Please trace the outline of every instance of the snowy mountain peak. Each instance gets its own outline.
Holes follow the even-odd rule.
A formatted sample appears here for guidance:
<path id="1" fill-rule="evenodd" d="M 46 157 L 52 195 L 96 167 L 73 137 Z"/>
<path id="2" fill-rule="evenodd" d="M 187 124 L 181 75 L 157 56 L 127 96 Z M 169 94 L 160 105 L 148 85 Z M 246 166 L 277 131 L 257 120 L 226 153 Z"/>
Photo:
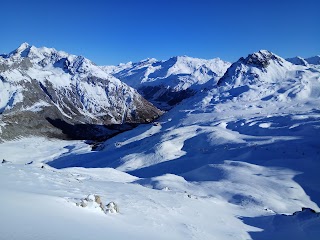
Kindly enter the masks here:
<path id="1" fill-rule="evenodd" d="M 252 54 L 249 54 L 247 58 L 243 58 L 239 59 L 241 60 L 243 64 L 254 66 L 261 68 L 265 68 L 269 65 L 271 61 L 278 62 L 276 63 L 280 64 L 284 61 L 280 57 L 267 50 L 261 50 L 257 52 Z"/>
<path id="2" fill-rule="evenodd" d="M 29 43 L 25 42 L 23 43 L 18 47 L 16 51 L 19 52 L 17 51 L 22 51 L 26 50 L 26 49 L 31 47 L 31 45 Z"/>
<path id="3" fill-rule="evenodd" d="M 10 53 L 9 52 L 8 57 L 17 56 L 26 57 L 28 54 L 30 50 L 31 46 L 32 45 L 30 45 L 26 42 L 23 43 L 16 49 Z"/>
<path id="4" fill-rule="evenodd" d="M 108 74 L 107 74 L 98 67 L 91 61 L 85 57 L 69 54 L 63 51 L 59 51 L 54 48 L 41 47 L 39 48 L 32 46 L 27 43 L 22 43 L 18 48 L 7 55 L 1 55 L 3 61 L 7 66 L 11 66 L 11 70 L 15 66 L 20 66 L 22 62 L 27 62 L 27 68 L 32 66 L 39 69 L 43 68 L 50 69 L 60 69 L 67 73 L 72 74 L 82 74 L 91 73 L 94 75 L 98 74 L 99 77 L 108 78 L 113 78 Z"/>
<path id="5" fill-rule="evenodd" d="M 58 51 L 56 50 L 57 49 L 44 47 L 38 48 L 25 42 L 21 44 L 18 48 L 6 55 L 7 54 L 1 55 L 1 56 L 8 59 L 11 58 L 14 60 L 21 58 L 28 58 L 33 62 L 38 62 L 43 59 L 46 58 L 52 58 L 53 56 L 54 55 L 61 58 L 70 55 L 62 51 Z"/>
<path id="6" fill-rule="evenodd" d="M 232 64 L 221 79 L 219 79 L 218 86 L 224 83 L 235 87 L 249 85 L 255 83 L 259 83 L 263 82 L 268 83 L 277 82 L 281 79 L 286 78 L 286 74 L 293 69 L 293 65 L 289 62 L 277 55 L 269 51 L 265 50 L 261 50 L 258 52 L 250 54 L 245 58 L 241 57 L 238 61 Z"/>

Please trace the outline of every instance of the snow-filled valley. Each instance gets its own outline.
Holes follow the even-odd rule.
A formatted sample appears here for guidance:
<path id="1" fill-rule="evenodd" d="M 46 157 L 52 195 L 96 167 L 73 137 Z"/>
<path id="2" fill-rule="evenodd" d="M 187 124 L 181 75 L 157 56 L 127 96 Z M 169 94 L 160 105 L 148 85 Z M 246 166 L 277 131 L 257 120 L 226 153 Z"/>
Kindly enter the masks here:
<path id="1" fill-rule="evenodd" d="M 74 140 L 70 141 L 34 136 L 25 137 L 0 143 L 0 188 L 0 239 L 179 239 L 318 239 L 320 232 L 320 179 L 319 175 L 320 163 L 320 68 L 316 57 L 304 60 L 296 58 L 286 60 L 268 51 L 262 50 L 232 64 L 213 80 L 209 77 L 194 77 L 199 71 L 189 71 L 194 93 L 175 105 L 154 122 L 140 125 L 135 128 L 117 135 L 92 147 L 85 141 Z M 79 202 L 90 194 L 100 195 L 103 205 L 113 201 L 119 206 L 119 212 L 106 214 L 98 208 L 76 206 Z M 138 72 L 131 63 L 116 71 L 114 66 L 100 68 L 111 74 Z M 180 74 L 178 69 L 168 78 L 154 78 L 153 85 L 179 77 L 187 75 L 184 66 Z M 198 84 L 196 79 L 212 80 L 209 84 Z M 132 85 L 145 84 L 138 77 Z M 166 74 L 169 70 L 164 66 Z"/>

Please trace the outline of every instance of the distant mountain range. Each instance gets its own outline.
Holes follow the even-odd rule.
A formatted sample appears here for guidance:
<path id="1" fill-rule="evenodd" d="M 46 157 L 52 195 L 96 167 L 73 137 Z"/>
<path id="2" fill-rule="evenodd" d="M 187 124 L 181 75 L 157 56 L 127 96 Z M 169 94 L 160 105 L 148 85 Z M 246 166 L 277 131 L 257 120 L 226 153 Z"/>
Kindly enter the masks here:
<path id="1" fill-rule="evenodd" d="M 286 60 L 296 65 L 309 66 L 319 66 L 320 64 L 320 56 L 318 55 L 313 57 L 312 57 L 304 59 L 304 58 L 297 56 L 298 57 L 288 58 Z"/>
<path id="2" fill-rule="evenodd" d="M 147 99 L 159 108 L 167 110 L 171 108 L 176 104 L 180 102 L 184 99 L 194 95 L 198 90 L 209 89 L 216 85 L 218 80 L 225 72 L 231 64 L 218 58 L 208 60 L 195 58 L 184 56 L 176 56 L 164 61 L 159 61 L 155 59 L 147 59 L 137 63 L 130 62 L 126 64 L 121 64 L 117 66 L 104 66 L 102 69 L 134 88 Z"/>
<path id="3" fill-rule="evenodd" d="M 262 95 L 281 80 L 287 79 L 289 71 L 292 79 L 298 79 L 319 69 L 320 56 L 304 59 L 298 57 L 285 60 L 267 51 L 260 51 L 238 61 L 232 64 L 218 58 L 209 60 L 181 56 L 173 57 L 164 61 L 159 61 L 155 59 L 147 59 L 137 63 L 129 63 L 116 66 L 98 66 L 89 60 L 81 56 L 77 56 L 45 47 L 39 48 L 23 43 L 20 47 L 8 54 L 0 54 L 0 139 L 13 139 L 21 136 L 36 135 L 54 137 L 66 139 L 102 139 L 131 128 L 137 124 L 150 122 L 162 115 L 162 110 L 169 110 L 184 100 L 203 91 L 209 91 L 223 85 L 232 86 L 228 99 L 242 94 L 245 90 L 252 91 L 252 82 L 259 86 Z M 305 89 L 300 91 L 280 88 L 285 94 L 271 94 L 263 97 L 285 99 L 284 95 L 305 98 L 311 90 L 309 85 L 296 85 L 297 89 Z M 295 65 L 305 66 L 303 70 L 290 71 Z M 225 93 L 214 96 L 220 99 Z M 262 88 L 263 81 L 266 85 Z"/>

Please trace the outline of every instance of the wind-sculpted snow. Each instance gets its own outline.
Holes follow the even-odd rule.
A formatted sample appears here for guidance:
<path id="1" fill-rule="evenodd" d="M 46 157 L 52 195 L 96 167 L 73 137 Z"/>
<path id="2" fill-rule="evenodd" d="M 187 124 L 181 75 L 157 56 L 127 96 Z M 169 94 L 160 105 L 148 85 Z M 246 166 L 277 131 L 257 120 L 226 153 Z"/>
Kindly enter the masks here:
<path id="1" fill-rule="evenodd" d="M 115 199 L 107 199 L 119 203 L 121 216 L 113 219 L 112 226 L 104 225 L 116 238 L 125 239 L 125 232 L 117 233 L 117 228 L 131 229 L 136 238 L 183 239 L 269 239 L 295 239 L 295 235 L 302 239 L 317 239 L 320 220 L 317 214 L 303 218 L 290 216 L 304 207 L 319 211 L 320 197 L 319 171 L 320 163 L 319 137 L 320 125 L 320 71 L 315 67 L 296 65 L 266 50 L 249 55 L 232 64 L 220 81 L 218 86 L 199 92 L 181 102 L 153 123 L 145 124 L 109 139 L 97 147 L 97 151 L 92 151 L 82 142 L 66 143 L 45 143 L 56 148 L 57 155 L 46 153 L 48 157 L 46 162 L 41 156 L 35 156 L 32 163 L 25 166 L 20 164 L 30 163 L 30 157 L 21 153 L 29 152 L 33 142 L 24 142 L 27 150 L 21 149 L 19 153 L 14 153 L 13 146 L 21 146 L 22 142 L 6 142 L 0 146 L 0 159 L 4 158 L 8 161 L 1 166 L 0 171 L 12 176 L 15 169 L 20 167 L 21 178 L 25 178 L 25 170 L 41 174 L 29 177 L 28 184 L 43 179 L 48 181 L 40 192 L 53 198 L 59 195 L 64 200 L 65 208 L 77 216 L 83 215 L 82 210 L 77 211 L 71 207 L 75 200 L 89 194 L 86 190 L 91 189 L 90 193 L 97 193 L 104 198 L 113 194 Z M 45 168 L 47 172 L 40 172 L 40 166 L 44 162 L 57 169 Z M 53 182 L 58 182 L 58 190 L 51 192 Z M 11 182 L 2 176 L 0 183 L 7 184 Z M 147 232 L 141 233 L 140 228 L 147 228 Z M 55 205 L 54 210 L 63 208 Z M 97 234 L 103 234 L 100 229 Z"/>
<path id="2" fill-rule="evenodd" d="M 116 78 L 106 73 L 89 60 L 81 56 L 72 55 L 50 48 L 36 48 L 25 43 L 9 54 L 0 56 L 0 86 L 0 107 L 1 119 L 8 126 L 2 130 L 2 139 L 11 139 L 19 136 L 40 135 L 67 138 L 79 138 L 79 134 L 72 134 L 67 136 L 59 126 L 52 124 L 53 121 L 60 120 L 72 125 L 79 124 L 90 125 L 94 128 L 99 128 L 102 134 L 109 134 L 101 125 L 120 125 L 126 123 L 142 123 L 149 122 L 161 115 L 161 112 L 144 99 L 134 90 Z M 82 138 L 95 138 L 83 132 Z M 16 131 L 16 123 L 24 130 Z M 46 120 L 52 119 L 51 124 Z M 35 130 L 40 127 L 40 131 Z"/>

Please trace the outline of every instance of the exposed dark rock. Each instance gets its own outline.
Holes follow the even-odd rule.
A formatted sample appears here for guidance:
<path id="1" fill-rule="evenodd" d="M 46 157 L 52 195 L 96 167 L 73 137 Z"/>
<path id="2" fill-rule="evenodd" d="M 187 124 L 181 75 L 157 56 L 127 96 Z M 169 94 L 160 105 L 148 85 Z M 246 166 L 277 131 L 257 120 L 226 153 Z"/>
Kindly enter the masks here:
<path id="1" fill-rule="evenodd" d="M 140 93 L 154 105 L 159 109 L 168 110 L 179 103 L 183 100 L 192 96 L 195 94 L 195 91 L 189 89 L 177 91 L 175 91 L 172 89 L 161 85 L 159 86 L 148 86 L 142 87 L 138 89 L 139 93 Z"/>
<path id="2" fill-rule="evenodd" d="M 238 60 L 244 64 L 258 67 L 259 68 L 265 68 L 270 64 L 270 60 L 274 60 L 278 62 L 280 65 L 282 62 L 283 61 L 272 53 L 264 50 L 265 51 L 259 51 L 259 52 L 248 55 L 248 57 L 244 59 L 245 58 L 241 58 Z"/>

